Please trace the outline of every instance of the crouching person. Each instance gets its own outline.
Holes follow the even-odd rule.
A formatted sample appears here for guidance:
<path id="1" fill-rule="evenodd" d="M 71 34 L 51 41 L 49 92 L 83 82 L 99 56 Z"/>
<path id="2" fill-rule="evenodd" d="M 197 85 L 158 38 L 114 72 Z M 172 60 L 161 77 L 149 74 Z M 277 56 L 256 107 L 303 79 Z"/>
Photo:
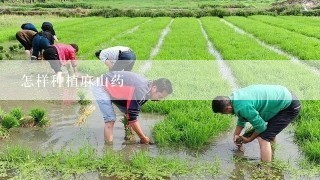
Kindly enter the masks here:
<path id="1" fill-rule="evenodd" d="M 62 71 L 61 67 L 65 65 L 70 65 L 67 63 L 71 63 L 73 69 L 73 73 L 76 74 L 76 69 L 77 63 L 76 58 L 76 54 L 78 51 L 78 46 L 75 44 L 57 44 L 50 46 L 44 51 L 43 55 L 44 59 L 48 61 L 49 62 L 51 67 L 55 72 L 58 80 L 61 80 L 62 76 Z"/>
<path id="2" fill-rule="evenodd" d="M 285 87 L 278 85 L 252 85 L 247 87 L 237 90 L 230 95 L 232 96 L 218 96 L 212 100 L 212 109 L 214 113 L 231 114 L 235 114 L 238 118 L 237 125 L 234 134 L 234 142 L 237 146 L 241 146 L 237 141 L 241 132 L 245 126 L 246 122 L 249 122 L 256 131 L 249 137 L 241 137 L 243 143 L 248 143 L 257 138 L 260 146 L 260 155 L 263 162 L 272 162 L 272 150 L 270 142 L 275 140 L 276 136 L 294 120 L 298 115 L 300 113 L 301 107 L 300 103 L 296 96 Z"/>
<path id="3" fill-rule="evenodd" d="M 31 55 L 32 43 L 33 37 L 38 33 L 32 30 L 21 30 L 16 33 L 16 39 L 22 44 L 25 49 L 26 58 L 29 59 L 30 59 Z"/>
<path id="4" fill-rule="evenodd" d="M 95 83 L 95 86 L 92 88 L 94 97 L 97 102 L 105 123 L 104 130 L 104 138 L 107 143 L 111 143 L 113 140 L 113 130 L 114 124 L 116 120 L 116 115 L 113 108 L 113 104 L 119 108 L 125 114 L 130 126 L 136 133 L 140 137 L 140 142 L 144 144 L 149 144 L 150 140 L 143 132 L 140 126 L 138 119 L 141 107 L 144 104 L 149 100 L 156 101 L 162 99 L 166 97 L 172 93 L 172 86 L 170 81 L 166 78 L 162 78 L 152 81 L 150 81 L 143 77 L 135 73 L 126 71 L 113 71 L 103 76 L 102 86 Z"/>

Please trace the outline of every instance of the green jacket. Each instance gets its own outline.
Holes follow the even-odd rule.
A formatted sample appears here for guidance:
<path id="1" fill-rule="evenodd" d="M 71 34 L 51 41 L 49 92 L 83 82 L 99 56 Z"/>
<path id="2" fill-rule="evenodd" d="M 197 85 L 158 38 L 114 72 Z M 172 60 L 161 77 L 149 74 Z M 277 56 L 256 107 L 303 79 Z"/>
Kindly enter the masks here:
<path id="1" fill-rule="evenodd" d="M 290 91 L 286 88 L 282 86 L 278 85 L 253 85 L 240 89 L 232 93 L 229 97 L 235 114 L 238 118 L 237 126 L 245 127 L 246 121 L 250 123 L 258 134 L 266 130 L 266 122 L 276 115 L 280 111 L 287 108 L 291 104 L 292 98 Z"/>

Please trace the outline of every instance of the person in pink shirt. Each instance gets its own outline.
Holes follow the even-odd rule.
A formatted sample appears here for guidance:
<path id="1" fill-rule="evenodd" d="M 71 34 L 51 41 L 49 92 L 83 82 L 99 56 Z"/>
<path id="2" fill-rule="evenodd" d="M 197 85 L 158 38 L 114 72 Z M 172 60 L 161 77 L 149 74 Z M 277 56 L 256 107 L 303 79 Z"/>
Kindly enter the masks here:
<path id="1" fill-rule="evenodd" d="M 77 63 L 76 58 L 76 54 L 78 51 L 78 46 L 75 44 L 55 44 L 51 46 L 50 46 L 43 52 L 43 56 L 45 60 L 47 60 L 50 64 L 51 68 L 54 70 L 57 75 L 58 78 L 61 78 L 62 74 L 62 70 L 61 67 L 69 64 L 70 62 L 72 66 L 74 74 L 76 74 L 76 69 Z"/>

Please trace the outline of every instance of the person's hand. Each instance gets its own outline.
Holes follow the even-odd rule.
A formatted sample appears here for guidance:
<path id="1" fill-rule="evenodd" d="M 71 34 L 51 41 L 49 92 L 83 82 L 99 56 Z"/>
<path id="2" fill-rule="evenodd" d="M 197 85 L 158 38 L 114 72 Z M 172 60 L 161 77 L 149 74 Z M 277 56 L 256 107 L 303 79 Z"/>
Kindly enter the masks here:
<path id="1" fill-rule="evenodd" d="M 140 138 L 140 143 L 143 144 L 149 144 L 150 143 L 150 139 L 146 136 L 142 137 L 144 138 Z"/>
<path id="2" fill-rule="evenodd" d="M 237 135 L 234 135 L 234 136 L 233 140 L 235 145 L 239 147 L 240 146 L 242 145 L 242 141 L 241 143 L 240 140 L 241 136 Z"/>
<path id="3" fill-rule="evenodd" d="M 251 140 L 249 138 L 241 136 L 244 144 L 251 142 Z"/>

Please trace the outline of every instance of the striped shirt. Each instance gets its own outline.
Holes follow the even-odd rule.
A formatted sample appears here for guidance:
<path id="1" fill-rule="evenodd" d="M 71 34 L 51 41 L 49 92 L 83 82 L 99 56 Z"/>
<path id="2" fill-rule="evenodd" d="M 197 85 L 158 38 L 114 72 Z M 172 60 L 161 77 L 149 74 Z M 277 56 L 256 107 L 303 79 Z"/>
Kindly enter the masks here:
<path id="1" fill-rule="evenodd" d="M 130 49 L 129 47 L 121 46 L 116 46 L 112 47 L 102 50 L 99 56 L 99 59 L 103 62 L 105 63 L 106 60 L 109 60 L 114 66 L 114 64 L 118 59 L 119 55 L 119 51 L 129 51 Z"/>

